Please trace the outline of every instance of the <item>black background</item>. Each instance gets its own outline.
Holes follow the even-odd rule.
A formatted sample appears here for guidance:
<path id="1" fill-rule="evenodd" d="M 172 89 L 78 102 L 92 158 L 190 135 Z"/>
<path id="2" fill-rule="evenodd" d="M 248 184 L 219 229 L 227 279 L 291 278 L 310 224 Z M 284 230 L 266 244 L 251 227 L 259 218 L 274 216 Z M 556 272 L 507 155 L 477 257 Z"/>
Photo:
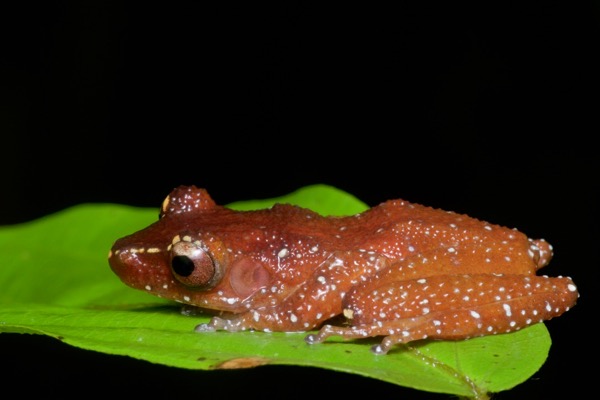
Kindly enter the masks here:
<path id="1" fill-rule="evenodd" d="M 555 246 L 555 259 L 542 273 L 572 276 L 582 293 L 578 305 L 564 316 L 546 322 L 554 341 L 546 365 L 528 381 L 494 398 L 546 398 L 566 390 L 572 395 L 584 392 L 583 360 L 594 362 L 596 352 L 588 322 L 598 267 L 598 158 L 594 138 L 598 133 L 598 48 L 600 9 L 598 2 L 526 2 L 468 5 L 422 3 L 391 7 L 369 4 L 226 3 L 208 6 L 209 2 L 46 2 L 34 5 L 4 3 L 0 8 L 0 45 L 1 225 L 24 222 L 81 202 L 110 202 L 156 207 L 172 188 L 183 183 L 206 187 L 218 203 L 278 196 L 312 183 L 327 183 L 351 193 L 371 205 L 394 197 L 455 211 L 518 229 L 533 237 L 543 237 Z M 216 396 L 242 389 L 245 397 L 347 395 L 361 389 L 395 398 L 449 398 L 445 396 L 414 391 L 374 380 L 314 368 L 270 367 L 224 372 L 186 371 L 78 349 L 46 337 L 2 334 L 0 347 L 5 387 L 20 378 L 32 383 L 22 389 L 33 394 L 79 394 L 77 386 L 105 396 L 120 392 L 173 397 Z"/>

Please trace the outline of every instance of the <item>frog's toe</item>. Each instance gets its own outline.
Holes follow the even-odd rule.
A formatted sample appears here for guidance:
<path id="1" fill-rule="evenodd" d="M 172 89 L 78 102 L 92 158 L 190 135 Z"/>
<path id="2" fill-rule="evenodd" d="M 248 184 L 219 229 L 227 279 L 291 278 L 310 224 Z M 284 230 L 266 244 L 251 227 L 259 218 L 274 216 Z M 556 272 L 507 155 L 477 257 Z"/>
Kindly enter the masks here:
<path id="1" fill-rule="evenodd" d="M 536 265 L 536 269 L 539 269 L 549 264 L 550 260 L 552 259 L 553 253 L 553 249 L 551 245 L 543 239 L 539 239 L 535 240 L 529 239 L 530 244 L 529 249 L 529 254 L 531 258 L 532 258 Z"/>
<path id="2" fill-rule="evenodd" d="M 320 343 L 325 339 L 321 339 L 318 334 L 309 334 L 304 339 L 307 344 L 313 344 Z"/>
<path id="3" fill-rule="evenodd" d="M 383 346 L 381 345 L 383 344 L 378 344 L 371 347 L 371 352 L 377 355 L 386 355 L 389 350 L 390 349 Z"/>
<path id="4" fill-rule="evenodd" d="M 201 323 L 203 324 L 198 324 L 194 329 L 195 332 L 212 332 L 216 331 L 216 328 L 212 326 L 208 323 Z"/>
<path id="5" fill-rule="evenodd" d="M 203 323 L 196 326 L 195 329 L 196 332 L 213 332 L 219 330 L 229 330 L 234 331 L 237 329 L 232 329 L 232 324 L 230 320 L 225 319 L 218 317 L 212 317 L 208 323 Z"/>
<path id="6" fill-rule="evenodd" d="M 324 342 L 328 337 L 334 335 L 334 330 L 335 332 L 336 327 L 329 325 L 324 325 L 318 332 L 314 334 L 310 334 L 305 337 L 305 342 L 309 344 L 313 344 L 320 343 Z"/>
<path id="7" fill-rule="evenodd" d="M 361 327 L 343 327 L 331 325 L 325 325 L 315 334 L 310 334 L 305 337 L 306 343 L 311 344 L 322 343 L 328 338 L 332 336 L 337 336 L 341 337 L 345 339 L 364 338 L 372 335 L 369 334 L 367 330 L 366 330 Z"/>
<path id="8" fill-rule="evenodd" d="M 391 348 L 398 344 L 402 344 L 407 342 L 405 337 L 402 335 L 389 335 L 384 338 L 380 343 L 371 347 L 371 352 L 377 355 L 384 355 L 389 352 Z"/>

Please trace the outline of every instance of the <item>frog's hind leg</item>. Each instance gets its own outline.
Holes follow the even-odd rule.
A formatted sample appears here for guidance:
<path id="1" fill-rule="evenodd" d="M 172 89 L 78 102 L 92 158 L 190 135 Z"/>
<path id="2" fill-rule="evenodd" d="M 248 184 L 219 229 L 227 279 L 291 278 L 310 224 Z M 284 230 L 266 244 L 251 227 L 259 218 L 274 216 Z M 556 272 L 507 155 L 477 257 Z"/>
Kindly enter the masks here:
<path id="1" fill-rule="evenodd" d="M 478 336 L 507 333 L 560 315 L 574 305 L 578 296 L 577 290 L 570 278 L 556 278 L 516 275 L 475 274 L 465 275 L 439 276 L 386 283 L 371 291 L 352 290 L 344 299 L 344 314 L 353 326 L 347 327 L 325 326 L 317 333 L 306 337 L 307 343 L 320 343 L 330 336 L 353 338 L 384 336 L 382 342 L 371 349 L 375 354 L 386 354 L 394 345 L 422 339 L 460 340 Z"/>

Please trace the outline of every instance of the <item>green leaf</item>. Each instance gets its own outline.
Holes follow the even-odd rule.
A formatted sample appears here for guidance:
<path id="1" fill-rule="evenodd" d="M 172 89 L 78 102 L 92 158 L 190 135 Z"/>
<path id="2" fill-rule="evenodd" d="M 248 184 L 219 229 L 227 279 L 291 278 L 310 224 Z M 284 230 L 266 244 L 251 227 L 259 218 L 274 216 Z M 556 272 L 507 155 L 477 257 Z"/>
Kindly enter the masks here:
<path id="1" fill-rule="evenodd" d="M 433 341 L 397 347 L 384 356 L 377 356 L 368 351 L 375 339 L 346 341 L 336 338 L 309 347 L 304 341 L 305 333 L 223 332 L 197 333 L 192 329 L 199 323 L 209 321 L 210 315 L 189 316 L 182 313 L 179 305 L 127 287 L 111 271 L 107 262 L 108 251 L 116 239 L 146 226 L 156 219 L 158 209 L 137 208 L 112 204 L 82 204 L 31 222 L 0 228 L 0 332 L 29 333 L 48 335 L 80 348 L 113 354 L 123 355 L 175 367 L 202 370 L 252 367 L 263 365 L 293 365 L 317 367 L 357 374 L 416 389 L 478 399 L 487 399 L 488 394 L 508 390 L 528 379 L 544 364 L 552 341 L 543 323 L 510 334 L 491 336 L 455 342 Z M 364 203 L 347 193 L 326 185 L 312 185 L 275 199 L 238 202 L 230 204 L 232 208 L 245 210 L 268 207 L 276 202 L 286 202 L 310 208 L 324 215 L 346 215 L 360 212 L 368 208 Z"/>

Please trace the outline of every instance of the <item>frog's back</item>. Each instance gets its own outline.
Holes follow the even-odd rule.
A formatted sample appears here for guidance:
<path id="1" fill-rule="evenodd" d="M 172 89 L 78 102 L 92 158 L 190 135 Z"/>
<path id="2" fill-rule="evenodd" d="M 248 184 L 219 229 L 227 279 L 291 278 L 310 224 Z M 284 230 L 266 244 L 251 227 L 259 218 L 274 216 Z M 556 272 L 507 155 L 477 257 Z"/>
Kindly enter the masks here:
<path id="1" fill-rule="evenodd" d="M 372 208 L 361 214 L 347 219 L 353 223 L 349 225 L 347 237 L 353 239 L 353 246 L 357 246 L 363 251 L 372 251 L 384 255 L 393 260 L 401 260 L 418 255 L 444 254 L 450 260 L 457 260 L 468 256 L 472 258 L 468 261 L 479 268 L 478 272 L 486 272 L 486 266 L 499 272 L 505 271 L 513 273 L 529 274 L 534 273 L 538 266 L 536 262 L 542 256 L 533 254 L 540 242 L 531 240 L 518 230 L 486 222 L 466 215 L 425 206 L 402 200 L 390 200 Z M 552 255 L 545 254 L 544 266 Z M 551 252 L 551 248 L 548 244 L 547 252 Z"/>

